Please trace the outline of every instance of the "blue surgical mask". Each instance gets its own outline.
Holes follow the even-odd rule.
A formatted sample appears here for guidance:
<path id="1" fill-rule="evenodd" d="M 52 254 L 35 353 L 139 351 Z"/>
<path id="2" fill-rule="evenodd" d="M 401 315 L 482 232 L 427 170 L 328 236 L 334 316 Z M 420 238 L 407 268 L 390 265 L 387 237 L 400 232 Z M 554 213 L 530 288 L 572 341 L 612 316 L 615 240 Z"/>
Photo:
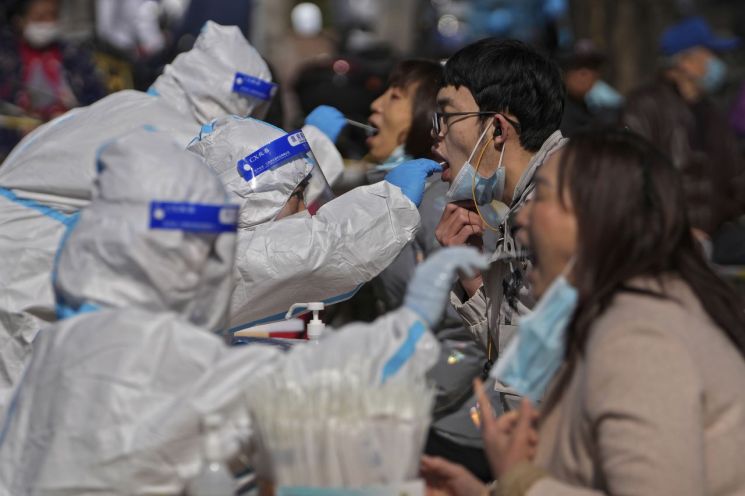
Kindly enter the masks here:
<path id="1" fill-rule="evenodd" d="M 589 108 L 595 111 L 606 109 L 616 109 L 621 107 L 624 102 L 624 97 L 611 86 L 602 80 L 597 80 L 590 90 L 585 96 L 585 101 Z"/>
<path id="2" fill-rule="evenodd" d="M 499 163 L 496 171 L 490 176 L 485 178 L 478 174 L 472 163 L 474 156 L 479 149 L 490 127 L 488 125 L 479 138 L 468 159 L 452 182 L 446 194 L 447 201 L 451 203 L 453 202 L 467 200 L 475 200 L 477 205 L 488 205 L 493 200 L 500 200 L 503 194 L 505 182 L 505 172 L 502 162 L 504 155 L 504 150 L 500 157 Z"/>
<path id="3" fill-rule="evenodd" d="M 710 94 L 715 93 L 724 85 L 727 73 L 727 66 L 722 60 L 717 57 L 712 56 L 708 61 L 705 74 L 698 80 L 700 87 Z"/>
<path id="4" fill-rule="evenodd" d="M 564 360 L 566 330 L 577 304 L 578 297 L 577 290 L 569 283 L 564 275 L 560 275 L 553 282 L 532 312 L 521 319 L 518 333 L 510 343 L 504 353 L 490 373 L 490 375 L 534 402 L 539 401 L 543 396 L 549 384 Z"/>

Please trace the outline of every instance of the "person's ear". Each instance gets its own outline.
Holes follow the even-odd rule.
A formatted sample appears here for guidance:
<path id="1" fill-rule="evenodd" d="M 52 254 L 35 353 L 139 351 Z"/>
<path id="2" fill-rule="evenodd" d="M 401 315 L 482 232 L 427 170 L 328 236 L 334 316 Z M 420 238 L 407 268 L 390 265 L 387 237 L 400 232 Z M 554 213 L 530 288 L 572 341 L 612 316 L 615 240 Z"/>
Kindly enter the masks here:
<path id="1" fill-rule="evenodd" d="M 500 114 L 496 114 L 493 118 L 492 124 L 494 129 L 493 128 L 492 138 L 496 147 L 501 147 L 508 139 L 514 130 L 506 119 Z"/>

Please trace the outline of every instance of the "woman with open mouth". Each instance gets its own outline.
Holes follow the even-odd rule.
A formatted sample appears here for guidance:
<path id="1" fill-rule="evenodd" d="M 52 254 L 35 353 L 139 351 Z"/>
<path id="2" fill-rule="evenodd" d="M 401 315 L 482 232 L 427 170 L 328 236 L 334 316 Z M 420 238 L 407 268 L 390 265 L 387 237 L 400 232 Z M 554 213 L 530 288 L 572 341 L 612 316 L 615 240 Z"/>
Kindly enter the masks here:
<path id="1" fill-rule="evenodd" d="M 745 495 L 745 393 L 745 304 L 707 263 L 694 237 L 686 211 L 679 173 L 662 153 L 638 136 L 624 129 L 578 135 L 539 170 L 533 200 L 519 213 L 522 240 L 535 252 L 532 289 L 541 299 L 532 314 L 523 318 L 513 349 L 506 351 L 491 373 L 526 397 L 521 409 L 495 419 L 487 401 L 481 401 L 481 428 L 493 476 L 499 481 L 492 493 L 505 496 L 640 495 Z M 485 488 L 462 468 L 439 459 L 424 459 L 423 472 L 430 482 L 455 494 L 484 494 Z M 540 400 L 540 413 L 530 403 Z"/>
<path id="2" fill-rule="evenodd" d="M 403 162 L 415 158 L 432 158 L 431 122 L 442 71 L 440 64 L 434 61 L 413 59 L 400 62 L 394 69 L 389 78 L 389 85 L 385 92 L 371 104 L 371 114 L 368 119 L 369 124 L 375 128 L 376 132 L 370 134 L 366 140 L 369 150 L 367 158 L 372 163 L 379 164 L 376 170 L 386 172 Z"/>

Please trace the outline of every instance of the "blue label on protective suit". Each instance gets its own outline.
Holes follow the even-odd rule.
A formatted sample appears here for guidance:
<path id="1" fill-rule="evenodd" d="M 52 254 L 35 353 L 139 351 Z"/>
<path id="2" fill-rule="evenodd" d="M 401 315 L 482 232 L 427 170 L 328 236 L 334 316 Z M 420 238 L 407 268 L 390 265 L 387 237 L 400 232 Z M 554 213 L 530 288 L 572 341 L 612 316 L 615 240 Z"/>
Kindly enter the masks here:
<path id="1" fill-rule="evenodd" d="M 267 101 L 272 99 L 277 90 L 277 84 L 240 72 L 236 72 L 232 90 L 233 92 Z"/>
<path id="2" fill-rule="evenodd" d="M 178 202 L 167 202 L 153 201 L 150 205 L 150 229 L 170 229 L 194 232 L 207 232 L 216 233 L 236 231 L 239 208 L 239 205 L 223 205 L 201 204 Z"/>
<path id="3" fill-rule="evenodd" d="M 246 181 L 251 180 L 269 170 L 291 160 L 300 155 L 308 153 L 311 151 L 305 136 L 302 131 L 295 131 L 275 140 L 238 161 L 237 166 L 238 171 Z"/>

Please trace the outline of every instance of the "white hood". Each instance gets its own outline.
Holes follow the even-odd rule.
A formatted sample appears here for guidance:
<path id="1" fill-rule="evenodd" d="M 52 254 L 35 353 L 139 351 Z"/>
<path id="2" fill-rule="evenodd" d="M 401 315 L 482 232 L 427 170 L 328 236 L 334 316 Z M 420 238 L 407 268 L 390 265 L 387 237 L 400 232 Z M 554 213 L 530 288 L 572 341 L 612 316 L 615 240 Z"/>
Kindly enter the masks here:
<path id="1" fill-rule="evenodd" d="M 292 193 L 301 181 L 311 172 L 313 165 L 302 157 L 265 172 L 255 180 L 247 181 L 237 172 L 237 162 L 269 143 L 285 135 L 284 131 L 269 124 L 252 118 L 241 118 L 233 115 L 217 120 L 205 126 L 199 136 L 189 145 L 188 149 L 204 158 L 206 162 L 219 176 L 231 196 L 231 201 L 241 204 L 238 228 L 247 229 L 274 219 L 284 206 Z"/>
<path id="2" fill-rule="evenodd" d="M 162 74 L 152 86 L 155 92 L 183 113 L 193 116 L 196 121 L 203 123 L 222 116 L 232 114 L 247 116 L 263 117 L 271 101 L 249 96 L 233 91 L 237 72 L 271 83 L 271 73 L 266 63 L 258 52 L 246 40 L 237 26 L 223 26 L 208 20 L 191 51 L 178 55 L 172 63 L 166 66 Z"/>
<path id="3" fill-rule="evenodd" d="M 58 313 L 69 314 L 92 308 L 135 306 L 153 311 L 175 311 L 197 325 L 215 330 L 223 321 L 232 285 L 231 274 L 235 250 L 235 233 L 202 233 L 173 229 L 154 229 L 150 227 L 152 201 L 216 205 L 225 205 L 228 196 L 217 176 L 196 156 L 183 150 L 165 134 L 142 129 L 136 131 L 105 146 L 100 153 L 99 164 L 101 172 L 96 181 L 91 204 L 81 214 L 80 219 L 63 240 L 53 275 L 53 282 L 58 304 Z"/>

